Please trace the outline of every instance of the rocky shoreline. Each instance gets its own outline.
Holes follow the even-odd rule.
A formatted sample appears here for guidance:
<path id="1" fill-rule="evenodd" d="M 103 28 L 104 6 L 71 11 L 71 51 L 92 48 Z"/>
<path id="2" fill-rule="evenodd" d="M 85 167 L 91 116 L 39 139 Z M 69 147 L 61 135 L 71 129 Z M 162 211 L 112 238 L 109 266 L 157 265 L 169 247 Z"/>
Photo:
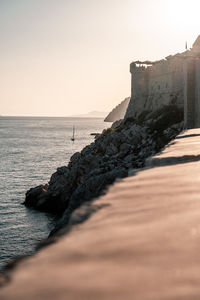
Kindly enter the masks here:
<path id="1" fill-rule="evenodd" d="M 174 105 L 168 105 L 154 112 L 145 111 L 139 115 L 137 119 L 128 119 L 115 122 L 111 128 L 103 131 L 101 135 L 97 137 L 93 143 L 86 147 L 80 152 L 75 153 L 71 158 L 68 166 L 61 167 L 52 175 L 48 184 L 42 185 L 32 188 L 27 192 L 24 204 L 28 207 L 62 216 L 58 224 L 51 234 L 53 234 L 68 223 L 72 212 L 86 202 L 92 200 L 105 193 L 106 187 L 113 183 L 116 179 L 126 177 L 131 169 L 137 169 L 143 167 L 147 157 L 151 156 L 158 152 L 181 132 L 183 128 L 183 110 Z"/>

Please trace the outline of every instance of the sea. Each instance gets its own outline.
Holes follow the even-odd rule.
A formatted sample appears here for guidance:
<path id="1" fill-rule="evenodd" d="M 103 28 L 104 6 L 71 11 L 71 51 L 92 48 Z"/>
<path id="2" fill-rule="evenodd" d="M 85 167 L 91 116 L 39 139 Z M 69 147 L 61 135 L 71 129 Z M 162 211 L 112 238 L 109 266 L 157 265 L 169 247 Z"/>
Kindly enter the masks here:
<path id="1" fill-rule="evenodd" d="M 48 182 L 52 173 L 54 173 L 58 167 L 67 165 L 72 155 L 94 141 L 94 137 L 90 133 L 101 133 L 103 129 L 110 127 L 110 123 L 106 123 L 100 118 L 35 117 L 0 117 L 0 270 L 4 267 L 6 263 L 19 256 L 32 254 L 37 243 L 46 238 L 55 225 L 57 220 L 54 216 L 27 208 L 22 204 L 25 198 L 25 194 L 27 190 L 40 184 L 44 184 Z M 73 126 L 75 126 L 75 142 L 71 141 Z"/>

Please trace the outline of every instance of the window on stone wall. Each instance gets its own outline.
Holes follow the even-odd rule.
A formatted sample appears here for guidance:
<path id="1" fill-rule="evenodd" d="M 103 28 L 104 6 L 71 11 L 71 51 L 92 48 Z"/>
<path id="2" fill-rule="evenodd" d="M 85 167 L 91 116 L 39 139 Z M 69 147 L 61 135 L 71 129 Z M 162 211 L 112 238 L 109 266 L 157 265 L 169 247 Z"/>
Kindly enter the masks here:
<path id="1" fill-rule="evenodd" d="M 158 85 L 158 90 L 160 90 L 160 85 Z"/>
<path id="2" fill-rule="evenodd" d="M 168 88 L 168 83 L 166 83 L 166 88 Z"/>

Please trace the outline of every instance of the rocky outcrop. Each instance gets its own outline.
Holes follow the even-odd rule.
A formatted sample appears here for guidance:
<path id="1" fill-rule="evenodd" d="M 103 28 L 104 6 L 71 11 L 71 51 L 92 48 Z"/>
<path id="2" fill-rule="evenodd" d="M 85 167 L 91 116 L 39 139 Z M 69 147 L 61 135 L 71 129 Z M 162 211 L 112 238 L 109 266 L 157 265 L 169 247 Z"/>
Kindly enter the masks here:
<path id="1" fill-rule="evenodd" d="M 118 178 L 122 178 L 127 176 L 130 169 L 139 168 L 143 167 L 146 158 L 156 153 L 182 130 L 183 124 L 183 112 L 175 106 L 169 106 L 152 113 L 144 112 L 139 116 L 137 120 L 131 119 L 115 123 L 108 129 L 103 131 L 101 135 L 91 144 L 87 146 L 80 152 L 75 153 L 71 158 L 68 166 L 61 167 L 52 175 L 48 184 L 38 186 L 27 191 L 24 204 L 28 207 L 32 207 L 38 210 L 49 212 L 54 214 L 63 215 L 62 223 L 67 223 L 71 212 L 85 202 L 93 199 L 104 193 L 106 187 L 114 182 Z"/>
<path id="2" fill-rule="evenodd" d="M 104 121 L 107 122 L 114 122 L 118 120 L 124 119 L 125 114 L 128 107 L 130 101 L 130 97 L 126 98 L 125 99 L 111 111 L 105 119 Z"/>
<path id="3" fill-rule="evenodd" d="M 134 300 L 200 300 L 200 287 L 199 268 L 200 262 L 199 247 L 200 193 L 199 189 L 200 183 L 200 161 L 188 161 L 188 156 L 199 157 L 200 129 L 193 129 L 185 132 L 177 137 L 159 156 L 160 160 L 166 162 L 165 166 L 156 167 L 154 163 L 147 169 L 140 170 L 137 174 L 113 185 L 106 194 L 93 203 L 89 202 L 72 214 L 72 219 L 76 218 L 80 219 L 82 214 L 87 214 L 91 212 L 82 212 L 83 208 L 91 204 L 91 211 L 97 211 L 97 205 L 105 206 L 85 222 L 72 227 L 73 231 L 62 238 L 54 237 L 56 242 L 50 246 L 42 249 L 33 256 L 19 261 L 13 266 L 6 270 L 2 279 L 0 273 L 0 284 L 4 285 L 0 290 L 0 300 L 53 300 L 57 299 L 62 300 L 70 299 L 77 300 L 93 299 L 98 300 Z M 176 164 L 169 162 L 170 158 L 177 158 Z M 152 157 L 153 161 L 158 157 Z M 181 164 L 179 158 L 183 159 Z"/>

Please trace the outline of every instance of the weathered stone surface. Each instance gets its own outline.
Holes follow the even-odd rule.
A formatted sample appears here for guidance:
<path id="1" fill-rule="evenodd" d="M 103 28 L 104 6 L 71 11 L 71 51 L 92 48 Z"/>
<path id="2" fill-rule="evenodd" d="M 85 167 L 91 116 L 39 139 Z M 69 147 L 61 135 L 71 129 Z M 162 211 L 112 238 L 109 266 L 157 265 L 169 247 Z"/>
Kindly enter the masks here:
<path id="1" fill-rule="evenodd" d="M 71 216 L 71 224 L 77 223 L 81 225 L 72 226 L 72 231 L 62 237 L 54 244 L 41 250 L 35 255 L 20 262 L 12 272 L 7 274 L 11 278 L 0 291 L 0 300 L 19 300 L 67 299 L 80 300 L 84 299 L 107 300 L 113 299 L 166 300 L 196 300 L 200 298 L 200 288 L 199 267 L 200 263 L 199 244 L 200 230 L 199 226 L 200 214 L 200 175 L 200 161 L 191 162 L 187 160 L 179 164 L 180 157 L 199 156 L 200 129 L 187 131 L 176 139 L 158 156 L 161 160 L 172 157 L 176 160 L 176 164 L 157 167 L 153 164 L 146 169 L 134 172 L 132 176 L 124 179 L 110 188 L 107 194 L 94 202 L 94 206 L 82 208 Z M 96 206 L 103 206 L 84 223 L 80 224 L 88 215 L 97 210 Z M 64 229 L 69 232 L 69 228 Z"/>

